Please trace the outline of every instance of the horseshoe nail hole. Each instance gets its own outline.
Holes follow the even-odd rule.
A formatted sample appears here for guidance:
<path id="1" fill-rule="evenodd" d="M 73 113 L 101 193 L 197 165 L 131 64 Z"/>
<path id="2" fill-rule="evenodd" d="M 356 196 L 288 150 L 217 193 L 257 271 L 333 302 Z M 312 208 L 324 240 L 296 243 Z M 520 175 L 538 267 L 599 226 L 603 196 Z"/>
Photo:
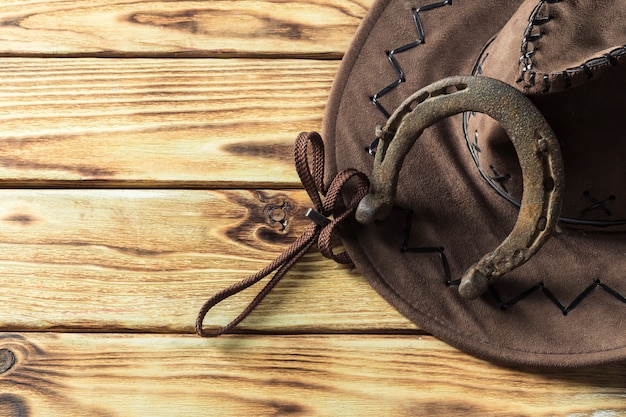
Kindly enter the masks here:
<path id="1" fill-rule="evenodd" d="M 465 89 L 467 88 L 467 85 L 465 84 L 458 84 L 454 85 L 451 85 L 446 87 L 444 93 L 447 94 L 452 94 Z"/>
<path id="2" fill-rule="evenodd" d="M 554 190 L 555 183 L 553 178 L 552 177 L 548 177 L 544 179 L 544 190 L 550 192 Z"/>
<path id="3" fill-rule="evenodd" d="M 429 93 L 429 97 L 436 97 L 446 93 L 445 88 L 441 88 L 443 89 L 434 90 Z"/>
<path id="4" fill-rule="evenodd" d="M 428 92 L 424 92 L 410 102 L 409 106 L 412 112 L 415 108 L 425 101 L 431 96 Z"/>
<path id="5" fill-rule="evenodd" d="M 544 153 L 548 151 L 548 143 L 546 139 L 542 138 L 538 140 L 538 148 L 540 152 L 544 152 Z"/>
<path id="6" fill-rule="evenodd" d="M 547 218 L 545 217 L 540 217 L 537 223 L 537 229 L 541 231 L 545 230 L 547 225 Z"/>

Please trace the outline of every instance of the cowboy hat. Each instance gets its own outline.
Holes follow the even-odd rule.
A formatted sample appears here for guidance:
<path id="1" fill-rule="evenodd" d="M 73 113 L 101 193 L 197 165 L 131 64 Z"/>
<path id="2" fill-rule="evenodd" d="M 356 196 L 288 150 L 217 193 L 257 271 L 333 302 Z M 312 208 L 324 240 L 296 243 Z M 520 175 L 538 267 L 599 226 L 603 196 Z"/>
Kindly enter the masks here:
<path id="1" fill-rule="evenodd" d="M 467 300 L 458 293 L 459 280 L 471 266 L 500 244 L 515 226 L 525 188 L 533 186 L 524 182 L 520 158 L 502 126 L 491 117 L 470 110 L 426 128 L 404 159 L 397 183 L 395 205 L 384 219 L 365 225 L 355 225 L 342 233 L 343 242 L 354 263 L 372 285 L 394 308 L 439 338 L 470 353 L 502 363 L 563 366 L 585 365 L 626 358 L 626 168 L 626 146 L 620 141 L 626 130 L 626 59 L 625 2 L 532 0 L 499 2 L 497 6 L 483 1 L 420 1 L 378 1 L 360 27 L 334 83 L 324 119 L 328 179 L 348 166 L 371 174 L 376 158 L 371 153 L 389 153 L 374 133 L 377 124 L 385 125 L 409 95 L 448 76 L 465 75 L 496 78 L 526 95 L 542 113 L 558 139 L 563 160 L 562 206 L 555 232 L 531 258 L 493 283 L 479 299 Z M 497 95 L 487 99 L 517 117 L 520 110 Z M 393 147 L 395 138 L 391 138 L 385 146 Z"/>
<path id="2" fill-rule="evenodd" d="M 547 366 L 579 366 L 626 359 L 626 169 L 626 147 L 621 141 L 626 124 L 623 114 L 626 103 L 626 3 L 619 0 L 600 2 L 588 0 L 507 0 L 494 5 L 483 1 L 412 1 L 378 0 L 359 29 L 335 79 L 324 118 L 326 185 L 316 187 L 326 192 L 330 183 L 346 173 L 365 172 L 372 183 L 364 193 L 362 177 L 357 199 L 351 191 L 343 194 L 356 218 L 339 229 L 348 256 L 375 289 L 401 313 L 437 337 L 465 351 L 499 363 Z M 238 291 L 236 287 L 222 293 L 203 306 L 197 325 L 201 335 L 203 315 L 217 302 Z M 298 242 L 298 250 L 306 250 L 311 242 Z M 327 221 L 323 218 L 315 220 L 325 229 Z"/>

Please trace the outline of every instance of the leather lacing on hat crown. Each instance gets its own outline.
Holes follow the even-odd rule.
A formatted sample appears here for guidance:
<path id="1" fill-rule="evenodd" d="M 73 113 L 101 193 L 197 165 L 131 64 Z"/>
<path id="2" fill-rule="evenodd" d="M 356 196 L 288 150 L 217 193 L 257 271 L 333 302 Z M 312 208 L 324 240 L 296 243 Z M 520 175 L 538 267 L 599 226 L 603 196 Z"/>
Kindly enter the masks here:
<path id="1" fill-rule="evenodd" d="M 535 85 L 536 73 L 532 71 L 533 65 L 532 57 L 535 53 L 535 50 L 530 50 L 529 47 L 532 43 L 542 38 L 544 34 L 540 31 L 542 30 L 536 31 L 536 29 L 549 22 L 552 20 L 552 15 L 540 16 L 546 3 L 555 3 L 560 0 L 540 0 L 533 10 L 529 18 L 529 23 L 524 32 L 521 47 L 521 55 L 519 60 L 521 67 L 521 73 L 517 83 L 520 83 L 527 78 L 527 84 L 524 88 L 529 88 Z M 545 81 L 549 87 L 549 80 L 546 76 Z M 528 73 L 528 77 L 524 77 Z"/>
<path id="2" fill-rule="evenodd" d="M 294 153 L 297 173 L 315 208 L 311 217 L 314 221 L 305 230 L 301 236 L 292 243 L 290 247 L 264 269 L 231 286 L 220 291 L 208 299 L 201 308 L 197 317 L 195 327 L 198 334 L 204 337 L 218 336 L 231 330 L 244 320 L 284 276 L 316 242 L 322 255 L 341 264 L 352 264 L 351 259 L 346 252 L 335 254 L 331 242 L 333 231 L 341 224 L 354 215 L 357 205 L 369 190 L 369 182 L 366 175 L 354 169 L 347 169 L 337 174 L 327 189 L 324 185 L 324 144 L 319 134 L 313 133 L 301 133 L 296 140 Z M 203 323 L 208 311 L 222 301 L 250 287 L 272 273 L 276 271 L 273 277 L 240 314 L 228 324 L 211 331 L 204 330 Z M 342 191 L 349 182 L 355 183 L 355 189 L 351 190 L 352 198 L 345 206 L 343 200 Z M 309 165 L 308 151 L 310 145 L 312 161 Z M 333 220 L 328 220 L 328 216 L 333 216 Z M 324 202 L 320 195 L 325 196 Z"/>
<path id="3" fill-rule="evenodd" d="M 542 88 L 542 93 L 547 93 L 551 91 L 553 84 L 550 77 L 558 77 L 563 79 L 564 83 L 564 89 L 570 88 L 573 84 L 571 78 L 584 74 L 588 79 L 593 77 L 596 68 L 608 65 L 612 66 L 617 65 L 620 58 L 626 55 L 626 44 L 612 50 L 598 57 L 592 58 L 577 66 L 566 69 L 560 72 L 550 74 L 543 74 L 540 79 L 537 79 L 538 73 L 534 71 L 534 63 L 533 58 L 535 54 L 535 49 L 530 49 L 531 45 L 535 42 L 543 38 L 542 26 L 552 21 L 553 17 L 546 10 L 546 5 L 562 2 L 562 0 L 539 0 L 537 4 L 529 16 L 528 23 L 523 35 L 520 50 L 521 55 L 519 61 L 521 69 L 520 76 L 516 81 L 519 84 L 526 90 L 533 88 L 539 82 L 541 82 Z M 541 13 L 547 13 L 544 17 Z"/>

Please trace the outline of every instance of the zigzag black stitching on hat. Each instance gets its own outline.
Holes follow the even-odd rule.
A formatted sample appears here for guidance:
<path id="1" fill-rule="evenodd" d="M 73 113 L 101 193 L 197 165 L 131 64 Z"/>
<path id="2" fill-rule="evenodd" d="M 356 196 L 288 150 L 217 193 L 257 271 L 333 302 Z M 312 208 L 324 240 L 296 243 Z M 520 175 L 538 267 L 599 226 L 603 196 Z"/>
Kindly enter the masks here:
<path id="1" fill-rule="evenodd" d="M 412 221 L 414 214 L 414 210 L 396 206 L 394 206 L 394 209 L 405 213 L 405 223 L 403 229 L 403 236 L 401 249 L 401 253 L 408 253 L 437 254 L 441 263 L 443 276 L 445 280 L 446 285 L 459 285 L 461 280 L 453 280 L 451 275 L 448 261 L 446 256 L 444 247 L 439 246 L 423 247 L 409 247 L 408 244 L 412 229 Z"/>
<path id="2" fill-rule="evenodd" d="M 563 315 L 566 315 L 576 307 L 589 295 L 596 289 L 601 289 L 626 305 L 626 297 L 602 282 L 598 278 L 586 288 L 570 303 L 566 307 L 555 294 L 547 288 L 543 282 L 534 285 L 505 301 L 495 285 L 491 284 L 489 289 L 499 306 L 501 310 L 505 311 L 512 307 L 536 292 L 539 291 L 544 295 L 561 311 Z M 401 211 L 405 213 L 405 223 L 403 227 L 401 248 L 401 252 L 405 254 L 409 253 L 414 254 L 437 254 L 441 263 L 441 268 L 445 285 L 449 287 L 454 287 L 460 285 L 461 279 L 453 279 L 445 252 L 445 248 L 441 246 L 430 246 L 410 247 L 409 242 L 412 231 L 412 222 L 414 214 L 414 210 L 395 206 L 394 209 Z"/>
<path id="3" fill-rule="evenodd" d="M 570 304 L 566 306 L 541 282 L 507 301 L 503 300 L 500 294 L 493 284 L 490 286 L 490 290 L 503 311 L 508 309 L 537 291 L 541 291 L 565 316 L 581 303 L 582 301 L 596 289 L 601 289 L 626 305 L 626 298 L 621 294 L 599 280 L 596 280 L 582 291 Z"/>
<path id="4" fill-rule="evenodd" d="M 383 115 L 388 119 L 391 115 L 378 100 L 397 87 L 406 80 L 404 71 L 396 59 L 395 55 L 412 49 L 426 42 L 426 37 L 419 13 L 435 9 L 448 5 L 452 5 L 452 0 L 444 0 L 439 2 L 430 4 L 412 9 L 412 14 L 415 27 L 417 34 L 417 39 L 407 44 L 395 48 L 386 52 L 387 57 L 393 69 L 398 76 L 398 78 L 371 96 L 370 100 Z M 373 155 L 380 139 L 377 138 L 368 146 L 367 151 Z"/>
<path id="5" fill-rule="evenodd" d="M 424 43 L 426 39 L 425 34 L 419 13 L 431 10 L 448 5 L 452 5 L 452 0 L 445 0 L 438 2 L 412 9 L 413 18 L 417 35 L 417 39 L 407 44 L 395 48 L 386 52 L 389 61 L 392 67 L 399 77 L 388 85 L 373 95 L 370 100 L 386 118 L 390 118 L 390 113 L 380 104 L 379 99 L 405 81 L 405 77 L 403 69 L 395 58 L 395 55 L 412 49 Z"/>

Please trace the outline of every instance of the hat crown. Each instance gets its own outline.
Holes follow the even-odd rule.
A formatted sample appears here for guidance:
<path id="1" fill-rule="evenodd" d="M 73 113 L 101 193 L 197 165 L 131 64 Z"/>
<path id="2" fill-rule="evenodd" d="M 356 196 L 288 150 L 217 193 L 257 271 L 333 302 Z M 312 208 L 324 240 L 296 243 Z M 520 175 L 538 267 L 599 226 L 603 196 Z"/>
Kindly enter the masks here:
<path id="1" fill-rule="evenodd" d="M 341 236 L 347 252 L 374 288 L 403 314 L 434 335 L 465 350 L 493 360 L 529 364 L 570 366 L 626 359 L 626 334 L 621 330 L 626 317 L 626 259 L 626 233 L 612 233 L 621 228 L 615 220 L 626 219 L 626 199 L 623 133 L 626 129 L 623 111 L 626 105 L 626 63 L 620 54 L 626 41 L 618 26 L 625 18 L 623 0 L 591 1 L 502 0 L 498 2 L 434 0 L 377 0 L 361 26 L 334 82 L 324 121 L 329 180 L 345 168 L 371 172 L 374 159 L 368 150 L 376 150 L 376 158 L 385 151 L 372 142 L 376 125 L 385 123 L 394 109 L 415 92 L 445 77 L 473 74 L 497 78 L 525 93 L 548 120 L 558 139 L 565 165 L 564 215 L 579 221 L 614 225 L 589 231 L 562 227 L 534 257 L 491 286 L 492 292 L 472 302 L 460 298 L 456 280 L 489 250 L 500 244 L 516 223 L 520 211 L 508 202 L 521 197 L 524 184 L 512 143 L 497 123 L 477 111 L 447 118 L 423 131 L 416 146 L 406 155 L 396 188 L 396 207 L 387 220 L 347 229 Z M 522 46 L 525 36 L 532 63 L 525 75 L 535 74 L 535 86 L 518 80 L 522 72 Z M 495 97 L 488 99 L 515 117 L 522 110 Z M 571 68 L 570 85 L 557 83 L 568 78 L 561 73 Z M 544 73 L 553 82 L 545 92 Z M 435 97 L 457 91 L 435 90 Z"/>
<path id="2" fill-rule="evenodd" d="M 565 167 L 566 184 L 562 217 L 565 224 L 614 226 L 612 230 L 623 230 L 626 223 L 626 193 L 623 188 L 626 178 L 623 162 L 626 158 L 626 147 L 622 142 L 626 128 L 623 111 L 626 106 L 626 27 L 626 2 L 618 0 L 598 2 L 592 1 L 526 0 L 484 50 L 475 67 L 474 74 L 492 77 L 506 82 L 528 95 L 542 112 L 557 135 L 562 148 Z M 474 150 L 479 169 L 501 179 L 499 183 L 491 182 L 493 186 L 513 200 L 518 202 L 522 194 L 521 172 L 514 152 L 504 132 L 496 122 L 482 115 L 467 120 L 467 141 L 474 141 L 481 150 L 480 155 Z"/>

